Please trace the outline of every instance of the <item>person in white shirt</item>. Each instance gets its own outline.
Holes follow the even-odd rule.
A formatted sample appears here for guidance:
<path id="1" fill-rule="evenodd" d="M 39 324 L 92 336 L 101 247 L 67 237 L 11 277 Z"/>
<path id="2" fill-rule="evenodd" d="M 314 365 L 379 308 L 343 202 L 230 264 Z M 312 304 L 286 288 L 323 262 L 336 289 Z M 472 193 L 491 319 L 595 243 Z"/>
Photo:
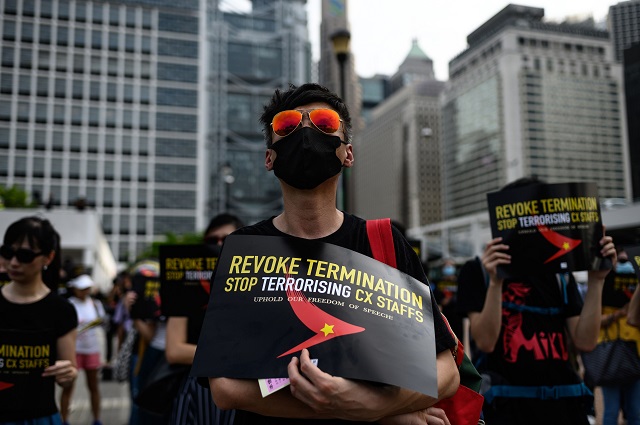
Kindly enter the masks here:
<path id="1" fill-rule="evenodd" d="M 101 336 L 98 332 L 98 328 L 102 323 L 106 316 L 104 308 L 100 301 L 93 298 L 90 293 L 94 283 L 90 276 L 83 274 L 70 281 L 68 285 L 72 291 L 72 295 L 69 300 L 76 310 L 78 318 L 78 322 L 76 346 L 76 352 L 77 368 L 85 370 L 87 386 L 90 394 L 90 399 L 93 418 L 93 425 L 101 425 L 100 416 L 100 394 L 98 373 L 102 364 L 101 358 L 100 341 Z M 71 401 L 74 385 L 62 390 L 60 405 L 62 419 L 64 424 L 68 424 L 69 405 Z"/>

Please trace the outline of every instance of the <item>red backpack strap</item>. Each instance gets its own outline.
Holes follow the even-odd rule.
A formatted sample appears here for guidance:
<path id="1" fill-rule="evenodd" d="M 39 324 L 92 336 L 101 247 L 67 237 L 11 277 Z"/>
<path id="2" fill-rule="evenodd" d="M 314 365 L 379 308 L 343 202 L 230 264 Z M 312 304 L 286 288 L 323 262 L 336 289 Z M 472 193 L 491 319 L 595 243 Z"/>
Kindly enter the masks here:
<path id="1" fill-rule="evenodd" d="M 384 218 L 386 219 L 367 220 L 366 223 L 367 232 L 373 255 L 373 258 L 390 266 L 395 268 L 397 267 L 394 243 L 390 218 Z"/>

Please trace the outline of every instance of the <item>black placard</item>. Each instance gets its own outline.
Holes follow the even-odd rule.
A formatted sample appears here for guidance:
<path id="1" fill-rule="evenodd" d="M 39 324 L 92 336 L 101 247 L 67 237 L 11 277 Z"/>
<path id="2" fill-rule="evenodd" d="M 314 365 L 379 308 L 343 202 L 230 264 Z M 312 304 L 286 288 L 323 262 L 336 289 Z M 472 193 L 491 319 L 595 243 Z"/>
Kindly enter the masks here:
<path id="1" fill-rule="evenodd" d="M 606 266 L 599 253 L 600 249 L 599 241 L 603 235 L 601 216 L 596 183 L 564 183 L 562 184 L 541 184 L 500 191 L 487 194 L 491 227 L 493 237 L 502 237 L 505 244 L 509 245 L 512 264 L 498 267 L 499 274 L 504 277 L 517 275 L 526 272 L 538 272 L 542 270 L 550 272 L 564 272 L 597 269 Z"/>
<path id="2" fill-rule="evenodd" d="M 211 290 L 211 295 L 192 370 L 192 375 L 210 377 L 220 376 L 250 379 L 287 377 L 287 366 L 292 355 L 296 356 L 307 347 L 320 368 L 331 375 L 395 385 L 433 396 L 437 394 L 435 343 L 430 293 L 427 285 L 374 259 L 335 245 L 293 238 L 233 235 L 226 239 Z"/>
<path id="3" fill-rule="evenodd" d="M 219 254 L 219 247 L 211 245 L 161 245 L 159 250 L 160 266 L 160 296 L 162 300 L 162 313 L 166 316 L 190 316 L 194 309 L 206 308 L 209 299 L 210 287 L 210 281 L 217 263 Z"/>

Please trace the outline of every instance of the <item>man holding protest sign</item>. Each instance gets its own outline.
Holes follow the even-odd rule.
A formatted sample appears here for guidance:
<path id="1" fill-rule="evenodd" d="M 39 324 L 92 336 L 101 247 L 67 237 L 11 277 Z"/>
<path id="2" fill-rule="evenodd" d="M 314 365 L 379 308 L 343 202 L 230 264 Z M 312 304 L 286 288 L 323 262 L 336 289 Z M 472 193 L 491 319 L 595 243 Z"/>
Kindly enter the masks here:
<path id="1" fill-rule="evenodd" d="M 602 294 L 605 278 L 616 261 L 616 252 L 611 237 L 605 236 L 599 218 L 599 204 L 591 186 L 581 184 L 547 185 L 535 178 L 524 178 L 510 183 L 498 192 L 488 195 L 493 238 L 487 245 L 481 259 L 471 260 L 464 265 L 458 279 L 458 310 L 469 317 L 471 334 L 485 359 L 484 390 L 485 402 L 484 419 L 493 425 L 512 424 L 588 424 L 584 403 L 592 394 L 581 381 L 570 362 L 569 348 L 570 340 L 578 350 L 589 351 L 595 347 L 600 327 Z M 571 271 L 588 269 L 588 289 L 583 303 Z M 516 220 L 505 234 L 500 226 L 505 220 Z"/>
<path id="2" fill-rule="evenodd" d="M 199 376 L 209 376 L 212 393 L 217 405 L 225 409 L 237 409 L 234 424 L 281 424 L 306 423 L 309 418 L 318 424 L 354 421 L 394 424 L 413 423 L 450 424 L 443 410 L 431 407 L 440 399 L 451 397 L 459 386 L 459 375 L 451 350 L 456 345 L 444 322 L 430 293 L 420 261 L 407 241 L 393 228 L 393 234 L 398 268 L 419 284 L 413 291 L 387 281 L 387 286 L 378 288 L 378 293 L 384 292 L 390 309 L 358 309 L 354 295 L 362 289 L 346 283 L 316 279 L 295 279 L 290 275 L 307 270 L 316 277 L 325 276 L 338 280 L 338 268 L 353 280 L 367 273 L 337 265 L 340 256 L 357 256 L 360 265 L 373 260 L 364 220 L 336 209 L 336 196 L 340 172 L 354 164 L 353 149 L 349 139 L 350 119 L 348 110 L 340 98 L 325 88 L 315 84 L 306 84 L 286 91 L 277 90 L 261 117 L 267 141 L 265 168 L 279 177 L 285 209 L 280 215 L 237 231 L 227 239 L 218 265 L 209 308 L 196 354 L 193 373 Z M 255 319 L 245 327 L 250 332 L 267 321 L 277 327 L 298 331 L 298 323 L 276 322 L 271 312 L 260 321 L 258 312 L 268 304 L 281 302 L 283 314 L 292 309 L 299 320 L 311 330 L 315 325 L 325 325 L 313 336 L 296 347 L 288 343 L 280 347 L 277 337 L 268 343 L 278 346 L 271 355 L 288 361 L 285 371 L 291 385 L 263 398 L 257 379 L 240 379 L 208 371 L 220 366 L 210 359 L 219 351 L 230 345 L 227 339 L 215 340 L 207 336 L 216 326 L 214 319 L 219 312 L 212 305 L 230 294 L 249 293 L 256 288 L 272 292 L 273 296 L 251 297 L 252 310 L 242 312 Z M 336 318 L 332 312 L 355 314 L 354 310 L 389 328 L 404 319 L 409 327 L 423 319 L 422 329 L 432 325 L 428 338 L 434 364 L 424 364 L 424 368 L 432 371 L 436 397 L 402 387 L 333 376 L 323 371 L 323 364 L 341 368 L 340 361 L 351 361 L 361 371 L 368 352 L 379 350 L 386 342 L 378 341 L 377 345 L 347 345 L 376 331 Z M 293 250 L 294 256 L 282 261 L 282 276 L 259 276 L 235 277 L 218 283 L 221 274 L 233 272 L 240 274 L 260 269 L 266 274 L 267 263 L 262 261 L 266 256 L 249 257 L 245 252 L 264 242 L 266 252 L 270 238 L 275 237 L 273 250 L 311 246 L 316 249 L 304 263 L 305 252 Z M 221 358 L 229 364 L 236 364 L 239 375 L 254 364 L 240 364 L 238 359 L 250 351 L 238 348 L 244 341 L 238 341 L 233 352 Z M 311 357 L 335 343 L 332 356 L 320 357 L 317 367 Z M 305 282 L 308 293 L 288 291 L 293 280 Z M 341 297 L 353 302 L 345 310 L 333 309 Z M 242 255 L 234 255 L 230 266 L 225 261 L 226 249 Z M 241 252 L 242 238 L 250 238 L 253 243 Z M 326 261 L 327 257 L 315 252 L 329 252 L 333 261 Z M 395 333 L 400 334 L 407 331 L 398 324 Z M 387 368 L 402 368 L 402 364 L 388 364 Z M 254 338 L 261 338 L 263 332 L 254 330 Z M 408 370 L 408 375 L 418 375 L 419 370 Z M 330 290 L 336 294 L 332 299 L 325 294 Z M 330 342 L 319 343 L 327 336 L 332 338 Z M 372 295 L 361 292 L 364 301 Z"/>

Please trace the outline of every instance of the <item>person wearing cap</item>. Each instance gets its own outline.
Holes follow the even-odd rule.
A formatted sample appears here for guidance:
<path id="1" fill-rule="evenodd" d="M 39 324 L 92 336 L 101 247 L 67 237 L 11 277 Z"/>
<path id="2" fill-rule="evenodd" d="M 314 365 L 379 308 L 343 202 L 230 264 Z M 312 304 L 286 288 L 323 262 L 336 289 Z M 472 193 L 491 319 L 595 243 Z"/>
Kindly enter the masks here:
<path id="1" fill-rule="evenodd" d="M 101 405 L 98 375 L 101 365 L 100 336 L 96 327 L 101 325 L 106 316 L 102 303 L 92 297 L 91 293 L 94 283 L 90 276 L 83 274 L 67 282 L 72 294 L 68 301 L 75 307 L 78 318 L 76 349 L 76 359 L 78 370 L 85 369 L 87 387 L 90 394 L 90 400 L 93 419 L 93 425 L 101 425 L 100 416 Z M 69 408 L 74 388 L 73 385 L 63 389 L 60 400 L 60 407 L 63 424 L 68 425 Z"/>

